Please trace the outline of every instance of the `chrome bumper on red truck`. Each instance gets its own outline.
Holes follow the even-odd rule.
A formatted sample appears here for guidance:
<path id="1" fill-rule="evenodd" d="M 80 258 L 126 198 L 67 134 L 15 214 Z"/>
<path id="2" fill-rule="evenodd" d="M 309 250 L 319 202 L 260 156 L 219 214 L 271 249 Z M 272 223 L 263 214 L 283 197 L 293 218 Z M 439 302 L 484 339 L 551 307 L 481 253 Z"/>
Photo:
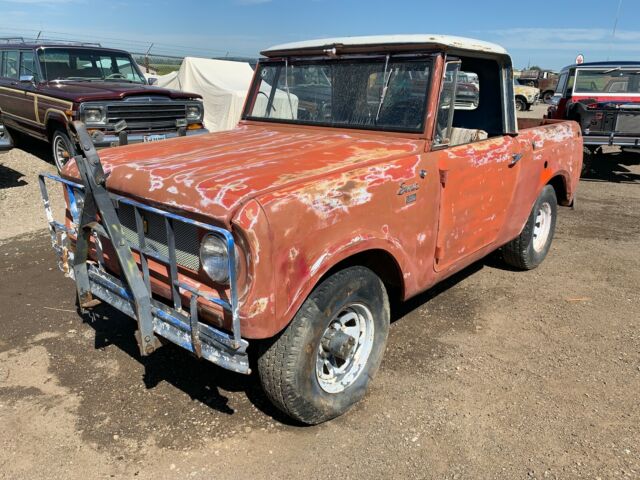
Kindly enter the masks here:
<path id="1" fill-rule="evenodd" d="M 104 177 L 99 160 L 88 135 L 82 125 L 76 125 L 84 155 L 76 157 L 84 184 L 75 183 L 59 177 L 47 174 L 40 174 L 40 186 L 54 250 L 58 256 L 60 269 L 76 281 L 80 306 L 86 305 L 96 298 L 114 307 L 138 322 L 137 338 L 142 356 L 152 353 L 160 344 L 158 336 L 168 340 L 224 368 L 243 374 L 250 374 L 247 352 L 248 342 L 241 338 L 238 305 L 234 239 L 229 231 L 165 211 L 107 192 L 104 186 Z M 187 224 L 225 239 L 229 254 L 229 301 L 222 299 L 180 281 L 178 274 L 174 231 L 181 224 Z M 198 318 L 198 299 L 218 306 L 230 313 L 232 320 L 232 331 L 228 333 L 201 322 Z M 172 295 L 170 306 L 152 295 L 148 258 L 166 266 Z M 68 206 L 72 219 L 69 225 L 55 220 L 49 203 L 48 180 L 61 183 L 68 197 Z M 163 219 L 166 232 L 167 254 L 148 247 L 143 219 L 145 215 L 153 214 Z M 137 242 L 128 241 L 116 212 L 124 206 L 133 210 L 136 222 Z M 117 277 L 108 271 L 105 265 L 102 244 L 104 240 L 109 241 L 120 265 L 121 275 Z M 96 252 L 95 259 L 90 259 L 88 255 L 90 239 Z M 183 308 L 182 295 L 189 297 L 189 308 Z M 138 252 L 140 264 L 133 258 L 132 250 Z"/>

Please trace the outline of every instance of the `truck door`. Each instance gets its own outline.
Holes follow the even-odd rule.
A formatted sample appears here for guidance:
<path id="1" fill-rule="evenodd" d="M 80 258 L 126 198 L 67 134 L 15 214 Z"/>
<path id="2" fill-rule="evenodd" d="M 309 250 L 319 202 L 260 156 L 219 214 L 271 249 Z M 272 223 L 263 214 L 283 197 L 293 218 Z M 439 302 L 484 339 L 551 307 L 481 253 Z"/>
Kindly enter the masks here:
<path id="1" fill-rule="evenodd" d="M 488 99 L 483 93 L 482 79 L 488 80 L 480 71 L 479 102 L 475 105 L 469 105 L 457 94 L 452 97 L 445 91 L 453 87 L 445 85 L 448 77 L 456 84 L 459 64 L 447 63 L 448 74 L 443 85 L 436 130 L 434 138 L 434 150 L 428 154 L 433 155 L 440 175 L 440 208 L 435 257 L 435 270 L 440 271 L 494 243 L 504 222 L 515 188 L 521 155 L 518 142 L 508 135 L 490 135 L 484 128 L 497 128 L 482 122 L 501 103 L 499 98 Z M 487 90 L 498 91 L 500 87 L 492 86 Z"/>
<path id="2" fill-rule="evenodd" d="M 3 52 L 0 64 L 0 93 L 2 97 L 2 110 L 6 123 L 12 123 L 21 128 L 34 129 L 38 126 L 35 110 L 35 88 L 33 83 L 25 79 L 29 77 L 36 77 L 32 73 L 26 73 L 28 69 L 31 72 L 35 71 L 33 52 L 29 51 L 8 50 Z M 25 81 L 19 81 L 22 77 Z"/>

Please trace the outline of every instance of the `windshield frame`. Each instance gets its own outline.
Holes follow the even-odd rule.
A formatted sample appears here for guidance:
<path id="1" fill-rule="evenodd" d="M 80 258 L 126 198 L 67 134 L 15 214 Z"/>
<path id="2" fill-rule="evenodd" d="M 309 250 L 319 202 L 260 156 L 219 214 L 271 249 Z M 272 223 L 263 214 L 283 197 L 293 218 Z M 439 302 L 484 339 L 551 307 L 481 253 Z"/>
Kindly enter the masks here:
<path id="1" fill-rule="evenodd" d="M 341 55 L 336 57 L 311 55 L 306 56 L 273 57 L 260 59 L 256 67 L 255 72 L 242 114 L 241 120 L 244 121 L 310 128 L 329 128 L 333 130 L 339 130 L 343 129 L 360 131 L 384 133 L 388 134 L 399 133 L 418 136 L 425 136 L 428 120 L 428 110 L 434 77 L 434 70 L 439 53 L 431 51 L 426 51 L 411 53 L 402 52 L 385 54 L 376 53 L 370 54 L 353 54 Z M 328 122 L 312 122 L 280 118 L 260 117 L 253 117 L 250 113 L 260 92 L 261 77 L 260 72 L 262 67 L 272 65 L 280 65 L 283 69 L 287 66 L 301 62 L 307 64 L 316 62 L 320 65 L 324 62 L 331 63 L 342 61 L 365 61 L 369 60 L 379 62 L 383 65 L 387 59 L 390 62 L 406 61 L 410 62 L 422 60 L 428 63 L 429 75 L 425 86 L 423 111 L 424 115 L 422 126 L 418 129 L 384 126 L 356 124 L 339 124 Z"/>
<path id="2" fill-rule="evenodd" d="M 61 82 L 59 83 L 78 81 L 116 83 L 119 81 L 123 83 L 130 83 L 136 85 L 148 85 L 148 81 L 139 68 L 132 55 L 128 52 L 120 50 L 114 50 L 105 48 L 95 47 L 90 48 L 73 46 L 55 45 L 57 46 L 40 47 L 36 49 L 37 57 L 37 66 L 44 82 Z M 46 67 L 46 62 L 42 57 L 46 52 L 51 50 L 58 51 L 71 51 L 80 53 L 84 52 L 92 55 L 103 56 L 111 56 L 125 58 L 129 60 L 133 71 L 140 77 L 141 81 L 134 81 L 124 78 L 115 78 L 111 79 L 101 78 L 89 78 L 83 79 L 78 77 L 49 79 Z"/>
<path id="3" fill-rule="evenodd" d="M 581 72 L 599 72 L 603 73 L 607 71 L 632 71 L 637 72 L 640 77 L 640 65 L 636 66 L 617 66 L 613 65 L 611 66 L 588 67 L 584 68 L 577 67 L 573 75 L 573 84 L 571 87 L 572 96 L 583 96 L 606 97 L 640 97 L 640 92 L 628 93 L 630 92 L 586 92 L 578 90 L 578 80 Z"/>

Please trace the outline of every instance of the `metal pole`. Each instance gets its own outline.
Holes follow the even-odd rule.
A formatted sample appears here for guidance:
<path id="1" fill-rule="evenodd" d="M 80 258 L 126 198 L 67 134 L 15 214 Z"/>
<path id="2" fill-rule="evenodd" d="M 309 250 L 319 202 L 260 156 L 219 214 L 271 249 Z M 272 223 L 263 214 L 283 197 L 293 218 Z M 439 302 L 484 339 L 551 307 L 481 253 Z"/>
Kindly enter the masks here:
<path id="1" fill-rule="evenodd" d="M 606 60 L 609 60 L 613 47 L 613 43 L 615 39 L 615 36 L 618 22 L 623 0 L 619 0 L 619 2 L 613 27 L 609 51 L 609 55 Z"/>
<path id="2" fill-rule="evenodd" d="M 149 72 L 150 74 L 149 59 L 149 54 L 154 45 L 152 42 L 148 49 L 145 56 L 145 67 L 147 75 Z"/>

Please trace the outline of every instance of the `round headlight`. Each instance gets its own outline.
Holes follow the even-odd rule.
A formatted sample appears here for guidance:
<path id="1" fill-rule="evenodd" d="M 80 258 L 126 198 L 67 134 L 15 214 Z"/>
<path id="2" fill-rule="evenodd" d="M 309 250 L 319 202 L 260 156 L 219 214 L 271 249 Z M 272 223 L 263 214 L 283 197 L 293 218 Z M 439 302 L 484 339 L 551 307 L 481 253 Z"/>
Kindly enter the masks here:
<path id="1" fill-rule="evenodd" d="M 86 123 L 102 123 L 104 119 L 103 117 L 103 113 L 102 109 L 98 108 L 86 108 L 83 113 L 83 118 Z"/>
<path id="2" fill-rule="evenodd" d="M 203 269 L 212 280 L 217 283 L 226 283 L 229 278 L 229 258 L 226 240 L 217 235 L 211 234 L 207 234 L 204 238 L 201 244 L 200 251 L 200 258 Z"/>
<path id="3" fill-rule="evenodd" d="M 189 120 L 201 120 L 202 114 L 202 110 L 200 106 L 198 105 L 188 105 L 186 111 L 186 118 Z"/>

